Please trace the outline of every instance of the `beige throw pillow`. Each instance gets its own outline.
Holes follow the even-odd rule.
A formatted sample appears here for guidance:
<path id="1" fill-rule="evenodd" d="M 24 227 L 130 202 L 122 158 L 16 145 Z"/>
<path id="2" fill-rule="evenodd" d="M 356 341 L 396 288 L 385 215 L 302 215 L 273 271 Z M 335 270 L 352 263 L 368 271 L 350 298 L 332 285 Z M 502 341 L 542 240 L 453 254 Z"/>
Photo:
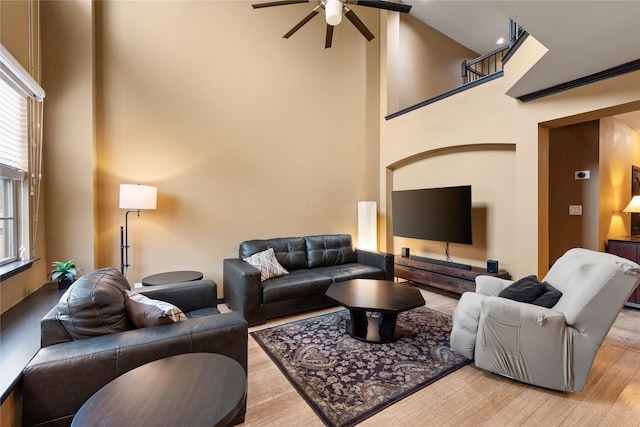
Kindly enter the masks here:
<path id="1" fill-rule="evenodd" d="M 188 319 L 184 313 L 176 306 L 167 302 L 152 299 L 138 293 L 130 291 L 125 291 L 125 304 L 128 316 L 137 328 L 141 328 L 183 321 Z"/>
<path id="2" fill-rule="evenodd" d="M 271 278 L 290 274 L 287 270 L 283 268 L 277 259 L 273 248 L 270 248 L 264 251 L 256 253 L 249 257 L 242 259 L 246 262 L 260 270 L 261 274 L 261 282 Z"/>

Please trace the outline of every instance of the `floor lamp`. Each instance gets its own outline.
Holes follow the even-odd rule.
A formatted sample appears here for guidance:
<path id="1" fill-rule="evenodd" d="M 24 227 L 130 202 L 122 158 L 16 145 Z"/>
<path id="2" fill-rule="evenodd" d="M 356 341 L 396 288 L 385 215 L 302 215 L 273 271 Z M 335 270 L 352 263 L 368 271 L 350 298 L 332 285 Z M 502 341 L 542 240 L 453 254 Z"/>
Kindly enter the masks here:
<path id="1" fill-rule="evenodd" d="M 358 243 L 357 247 L 361 249 L 377 251 L 377 203 L 374 201 L 362 201 L 358 203 Z"/>
<path id="2" fill-rule="evenodd" d="M 120 226 L 120 246 L 121 272 L 124 276 L 126 270 L 130 265 L 128 261 L 128 252 L 129 248 L 128 237 L 128 214 L 135 211 L 140 217 L 140 210 L 155 210 L 157 207 L 157 188 L 152 186 L 148 186 L 136 184 L 120 184 L 119 203 L 119 209 L 127 209 L 125 216 L 125 226 Z"/>

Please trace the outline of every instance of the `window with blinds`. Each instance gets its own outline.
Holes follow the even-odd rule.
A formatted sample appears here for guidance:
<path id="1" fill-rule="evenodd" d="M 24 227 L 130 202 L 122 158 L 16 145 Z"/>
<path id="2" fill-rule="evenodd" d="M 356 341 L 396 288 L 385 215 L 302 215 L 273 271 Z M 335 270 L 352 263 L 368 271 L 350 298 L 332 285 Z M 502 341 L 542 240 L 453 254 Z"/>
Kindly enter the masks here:
<path id="1" fill-rule="evenodd" d="M 19 239 L 18 206 L 17 194 L 28 166 L 26 153 L 28 128 L 27 103 L 27 98 L 16 91 L 3 80 L 0 80 L 0 265 L 17 259 Z"/>
<path id="2" fill-rule="evenodd" d="M 0 163 L 4 168 L 10 168 L 15 170 L 15 178 L 18 178 L 18 172 L 23 172 L 28 169 L 27 154 L 27 126 L 28 122 L 27 117 L 27 98 L 21 95 L 12 88 L 4 81 L 0 79 L 0 133 L 1 137 L 0 152 Z M 10 174 L 7 170 L 6 174 Z"/>
<path id="3" fill-rule="evenodd" d="M 44 96 L 44 91 L 5 48 L 0 45 L 0 221 L 0 265 L 22 258 L 29 257 L 29 195 L 33 196 L 39 193 L 39 182 L 36 182 L 36 157 L 41 158 L 41 135 L 42 103 Z M 34 205 L 37 209 L 37 200 L 34 200 Z"/>

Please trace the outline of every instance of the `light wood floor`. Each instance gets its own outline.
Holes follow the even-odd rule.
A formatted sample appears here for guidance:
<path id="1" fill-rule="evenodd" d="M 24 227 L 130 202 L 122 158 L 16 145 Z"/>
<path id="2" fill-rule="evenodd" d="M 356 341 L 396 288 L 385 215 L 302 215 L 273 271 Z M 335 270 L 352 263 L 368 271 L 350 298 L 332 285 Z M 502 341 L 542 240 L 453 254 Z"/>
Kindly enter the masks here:
<path id="1" fill-rule="evenodd" d="M 389 407 L 364 421 L 358 426 L 640 426 L 640 310 L 623 309 L 597 355 L 584 391 L 580 393 L 557 392 L 523 384 L 479 369 L 472 364 L 466 366 Z M 290 426 L 311 427 L 324 425 L 254 340 L 250 336 L 248 359 L 248 407 L 244 426 Z M 422 290 L 429 307 L 450 315 L 457 304 L 457 299 L 437 293 Z M 329 309 L 278 319 L 250 329 L 252 331 L 335 310 Z"/>

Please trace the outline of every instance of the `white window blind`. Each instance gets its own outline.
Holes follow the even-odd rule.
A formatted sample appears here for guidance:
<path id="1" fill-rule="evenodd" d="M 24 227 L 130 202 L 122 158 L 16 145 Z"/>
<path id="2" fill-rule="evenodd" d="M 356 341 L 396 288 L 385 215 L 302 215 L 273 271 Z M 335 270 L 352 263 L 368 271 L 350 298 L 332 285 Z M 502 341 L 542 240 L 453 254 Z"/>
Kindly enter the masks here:
<path id="1" fill-rule="evenodd" d="M 0 79 L 0 163 L 3 167 L 0 171 L 0 175 L 17 179 L 20 179 L 21 172 L 27 171 L 28 167 L 28 157 L 27 152 L 28 130 L 27 98 L 17 92 L 2 79 Z"/>
<path id="2" fill-rule="evenodd" d="M 4 46 L 0 45 L 0 265 L 35 255 L 38 218 L 42 173 L 42 127 L 44 91 L 33 78 L 7 50 Z M 28 254 L 28 247 L 32 248 Z"/>

